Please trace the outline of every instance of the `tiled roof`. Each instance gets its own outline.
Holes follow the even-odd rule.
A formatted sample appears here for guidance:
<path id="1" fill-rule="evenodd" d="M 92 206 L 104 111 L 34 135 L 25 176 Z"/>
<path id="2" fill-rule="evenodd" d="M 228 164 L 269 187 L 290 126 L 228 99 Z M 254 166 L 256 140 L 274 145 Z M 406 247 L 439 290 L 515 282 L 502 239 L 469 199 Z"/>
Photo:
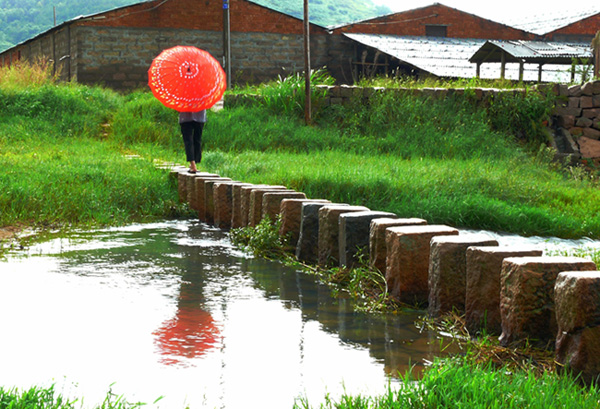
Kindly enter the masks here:
<path id="1" fill-rule="evenodd" d="M 512 40 L 508 41 L 504 40 L 489 40 L 472 56 L 471 61 L 475 62 L 479 60 L 494 62 L 500 62 L 500 53 L 504 51 L 507 55 L 507 61 L 515 61 L 526 60 L 532 62 L 557 63 L 563 63 L 570 64 L 573 58 L 581 58 L 579 59 L 593 58 L 593 54 L 589 44 L 536 41 Z"/>
<path id="2" fill-rule="evenodd" d="M 376 49 L 405 63 L 440 77 L 465 78 L 471 78 L 476 76 L 476 65 L 468 60 L 489 40 L 481 39 L 466 39 L 433 37 L 401 36 L 369 34 L 356 34 L 344 33 L 345 36 L 363 45 Z M 556 81 L 565 82 L 570 80 L 570 66 L 548 64 L 543 67 L 542 81 Z M 481 65 L 480 78 L 500 78 L 500 63 L 488 63 Z M 538 64 L 525 64 L 524 81 L 536 81 L 538 77 Z M 505 75 L 507 79 L 518 79 L 519 65 L 514 63 L 506 65 L 506 71 Z"/>
<path id="3" fill-rule="evenodd" d="M 533 16 L 523 16 L 518 19 L 509 21 L 503 21 L 503 23 L 519 29 L 531 32 L 539 35 L 543 35 L 567 26 L 576 22 L 590 17 L 600 13 L 600 3 L 599 5 L 579 10 L 574 9 L 567 4 L 563 10 L 547 13 L 542 12 Z"/>

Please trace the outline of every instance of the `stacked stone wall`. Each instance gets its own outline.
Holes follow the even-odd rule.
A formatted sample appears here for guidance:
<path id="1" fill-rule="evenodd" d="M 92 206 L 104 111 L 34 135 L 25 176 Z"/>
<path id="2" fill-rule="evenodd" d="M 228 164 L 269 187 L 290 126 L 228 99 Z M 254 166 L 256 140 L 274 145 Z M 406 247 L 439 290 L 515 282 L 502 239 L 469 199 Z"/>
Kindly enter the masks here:
<path id="1" fill-rule="evenodd" d="M 579 85 L 570 86 L 562 85 L 556 85 L 552 88 L 556 97 L 556 102 L 553 114 L 556 127 L 560 136 L 564 139 L 564 148 L 579 154 L 585 159 L 600 163 L 600 80 Z"/>

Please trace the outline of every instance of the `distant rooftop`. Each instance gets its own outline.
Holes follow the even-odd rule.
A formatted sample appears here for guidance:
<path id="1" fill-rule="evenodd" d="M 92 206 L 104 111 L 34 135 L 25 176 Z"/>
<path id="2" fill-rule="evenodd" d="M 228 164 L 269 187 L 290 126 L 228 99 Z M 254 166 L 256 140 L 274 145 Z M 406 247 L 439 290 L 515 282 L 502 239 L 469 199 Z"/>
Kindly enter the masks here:
<path id="1" fill-rule="evenodd" d="M 600 5 L 577 10 L 575 9 L 569 3 L 564 10 L 544 13 L 543 11 L 538 14 L 534 15 L 521 16 L 514 19 L 506 20 L 501 22 L 512 27 L 531 32 L 539 35 L 543 35 L 567 26 L 576 22 L 600 13 Z"/>
<path id="2" fill-rule="evenodd" d="M 484 39 L 470 39 L 435 37 L 403 36 L 368 34 L 356 34 L 344 33 L 345 36 L 363 45 L 376 49 L 409 65 L 439 77 L 472 78 L 476 76 L 476 65 L 468 60 L 488 41 Z M 565 82 L 570 80 L 570 66 L 548 64 L 543 67 L 543 81 L 552 81 Z M 481 66 L 480 78 L 500 78 L 500 64 L 493 62 Z M 524 81 L 538 81 L 538 64 L 525 64 Z M 519 79 L 519 64 L 506 64 L 506 79 Z M 541 43 L 539 49 L 543 48 Z"/>

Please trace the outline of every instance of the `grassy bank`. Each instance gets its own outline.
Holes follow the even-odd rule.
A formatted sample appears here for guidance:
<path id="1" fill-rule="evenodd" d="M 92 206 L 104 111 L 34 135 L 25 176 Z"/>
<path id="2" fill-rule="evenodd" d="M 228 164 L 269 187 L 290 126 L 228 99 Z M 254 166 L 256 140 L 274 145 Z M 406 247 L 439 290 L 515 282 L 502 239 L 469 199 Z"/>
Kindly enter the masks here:
<path id="1" fill-rule="evenodd" d="M 472 104 L 468 98 L 439 101 L 413 97 L 400 98 L 385 94 L 365 104 L 358 100 L 347 108 L 320 109 L 315 126 L 304 126 L 301 117 L 301 102 L 290 97 L 298 83 L 282 81 L 265 87 L 271 95 L 263 105 L 244 105 L 210 113 L 204 137 L 206 155 L 201 167 L 241 181 L 282 184 L 304 192 L 310 197 L 368 206 L 373 209 L 391 211 L 403 217 L 422 217 L 433 223 L 534 235 L 550 235 L 564 237 L 600 237 L 600 198 L 595 180 L 578 169 L 560 169 L 551 164 L 545 151 L 538 151 L 541 121 L 547 113 L 547 102 L 542 94 L 529 93 L 527 97 L 493 102 L 484 110 Z M 121 95 L 101 88 L 56 84 L 49 78 L 32 81 L 33 73 L 16 81 L 18 71 L 8 72 L 4 68 L 0 83 L 0 166 L 7 170 L 0 175 L 0 226 L 22 223 L 41 226 L 115 224 L 180 215 L 183 211 L 164 172 L 155 170 L 155 160 L 183 162 L 184 158 L 175 112 L 163 107 L 147 91 Z M 515 136 L 514 128 L 520 129 L 520 137 Z M 321 96 L 315 95 L 317 107 Z"/>
<path id="2" fill-rule="evenodd" d="M 3 170 L 0 176 L 0 226 L 23 225 L 39 228 L 65 228 L 70 226 L 115 225 L 178 215 L 184 211 L 166 175 L 155 168 L 154 158 L 169 158 L 168 152 L 161 148 L 159 153 L 145 148 L 143 158 L 132 159 L 130 155 L 139 153 L 129 145 L 119 144 L 110 137 L 112 117 L 128 103 L 124 97 L 106 89 L 65 84 L 58 85 L 49 77 L 35 70 L 43 71 L 44 67 L 22 68 L 30 74 L 26 76 L 16 67 L 2 70 L 0 85 L 0 166 Z"/>
<path id="3" fill-rule="evenodd" d="M 312 196 L 394 212 L 403 217 L 424 217 L 430 223 L 535 235 L 600 238 L 600 199 L 595 175 L 553 164 L 545 150 L 537 150 L 544 137 L 539 125 L 548 111 L 545 96 L 532 93 L 526 98 L 492 102 L 485 110 L 459 99 L 443 101 L 385 96 L 365 104 L 358 100 L 350 107 L 319 110 L 316 125 L 305 127 L 298 112 L 302 102 L 289 97 L 290 84 L 274 84 L 264 105 L 241 105 L 210 113 L 204 139 L 206 152 L 201 168 L 245 182 L 283 184 Z M 102 88 L 56 83 L 42 67 L 0 68 L 0 228 L 13 225 L 63 229 L 73 226 L 112 225 L 190 215 L 189 210 L 177 201 L 177 191 L 165 172 L 155 167 L 157 161 L 184 161 L 176 113 L 161 106 L 147 91 L 121 95 Z M 573 389 L 571 379 L 552 376 L 537 378 L 527 371 L 506 375 L 507 370 L 498 371 L 459 360 L 434 365 L 419 386 L 383 397 L 349 397 L 325 407 L 512 407 L 529 407 L 526 402 L 542 402 L 546 408 L 561 402 L 567 407 L 598 407 L 597 390 Z"/>
<path id="4" fill-rule="evenodd" d="M 581 389 L 572 378 L 546 373 L 539 378 L 529 371 L 494 370 L 488 365 L 471 364 L 467 357 L 441 361 L 437 360 L 426 370 L 418 383 L 411 382 L 410 373 L 404 378 L 405 382 L 398 390 L 390 390 L 387 394 L 380 396 L 359 396 L 348 394 L 337 400 L 326 398 L 326 402 L 320 405 L 320 409 L 365 409 L 369 408 L 390 409 L 468 408 L 478 409 L 503 408 L 536 409 L 583 408 L 590 409 L 600 407 L 600 394 L 596 387 Z M 295 404 L 295 409 L 313 408 L 304 399 Z"/>

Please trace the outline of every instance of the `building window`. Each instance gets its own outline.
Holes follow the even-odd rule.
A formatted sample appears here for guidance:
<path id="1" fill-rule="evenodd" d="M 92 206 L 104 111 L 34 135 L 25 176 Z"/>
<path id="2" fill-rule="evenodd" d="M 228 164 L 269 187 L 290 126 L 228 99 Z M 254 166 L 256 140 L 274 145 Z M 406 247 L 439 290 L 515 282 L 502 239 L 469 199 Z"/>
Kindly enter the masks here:
<path id="1" fill-rule="evenodd" d="M 426 30 L 426 36 L 433 37 L 447 37 L 447 26 L 445 25 L 427 25 L 425 26 Z"/>

